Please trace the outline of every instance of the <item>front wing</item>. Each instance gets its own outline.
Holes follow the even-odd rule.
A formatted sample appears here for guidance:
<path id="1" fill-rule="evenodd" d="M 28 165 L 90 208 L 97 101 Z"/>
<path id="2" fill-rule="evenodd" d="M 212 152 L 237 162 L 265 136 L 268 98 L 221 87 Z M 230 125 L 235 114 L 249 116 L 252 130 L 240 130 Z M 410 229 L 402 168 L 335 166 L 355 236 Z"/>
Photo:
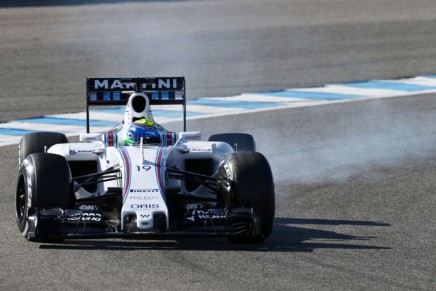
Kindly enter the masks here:
<path id="1" fill-rule="evenodd" d="M 166 227 L 166 218 L 160 217 L 154 217 L 156 227 L 150 230 L 144 231 L 137 229 L 126 229 L 121 231 L 119 227 L 120 223 L 119 221 L 108 219 L 100 210 L 87 210 L 73 209 L 65 210 L 56 208 L 52 209 L 34 210 L 29 217 L 29 222 L 30 234 L 35 239 L 50 239 L 54 238 L 59 239 L 102 238 L 149 238 L 192 237 L 229 236 L 252 235 L 255 228 L 255 219 L 251 208 L 237 208 L 229 209 L 225 212 L 217 209 L 208 214 L 204 212 L 199 214 L 195 214 L 169 227 Z"/>

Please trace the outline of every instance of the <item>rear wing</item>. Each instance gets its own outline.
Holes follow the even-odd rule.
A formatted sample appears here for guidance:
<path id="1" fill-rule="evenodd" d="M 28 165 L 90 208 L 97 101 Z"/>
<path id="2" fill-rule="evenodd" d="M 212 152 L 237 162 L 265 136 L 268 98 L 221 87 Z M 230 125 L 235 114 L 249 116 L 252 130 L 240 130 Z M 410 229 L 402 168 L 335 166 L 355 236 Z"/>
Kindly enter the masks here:
<path id="1" fill-rule="evenodd" d="M 87 133 L 89 133 L 90 122 L 89 119 L 89 106 L 103 106 L 126 105 L 131 94 L 125 91 L 132 91 L 145 93 L 148 97 L 150 101 L 150 105 L 170 105 L 179 104 L 183 106 L 183 127 L 186 132 L 186 106 L 185 77 L 169 77 L 141 78 L 87 78 L 87 88 L 86 117 L 87 121 L 86 126 Z"/>

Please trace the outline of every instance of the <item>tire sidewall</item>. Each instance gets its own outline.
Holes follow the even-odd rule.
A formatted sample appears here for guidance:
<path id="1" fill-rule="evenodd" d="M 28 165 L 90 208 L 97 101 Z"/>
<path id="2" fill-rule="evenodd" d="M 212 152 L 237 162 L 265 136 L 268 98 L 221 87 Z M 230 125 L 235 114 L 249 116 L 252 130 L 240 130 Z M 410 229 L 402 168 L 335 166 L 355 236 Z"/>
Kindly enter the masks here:
<path id="1" fill-rule="evenodd" d="M 232 201 L 236 207 L 249 207 L 253 208 L 255 221 L 257 221 L 256 232 L 253 237 L 246 238 L 247 241 L 258 241 L 263 240 L 270 235 L 273 227 L 275 214 L 275 203 L 274 184 L 271 169 L 266 159 L 261 153 L 255 152 L 247 152 L 241 153 L 237 152 L 228 155 L 226 159 L 232 182 Z"/>
<path id="2" fill-rule="evenodd" d="M 16 197 L 16 219 L 19 231 L 26 239 L 33 240 L 43 238 L 44 234 L 38 233 L 37 227 L 37 223 L 31 227 L 29 223 L 29 217 L 30 213 L 36 214 L 38 210 L 43 209 L 56 208 L 67 209 L 72 207 L 73 200 L 71 174 L 67 162 L 64 157 L 56 154 L 36 153 L 29 155 L 23 162 L 19 170 Z M 24 206 L 21 214 L 18 200 L 21 193 L 20 191 L 24 191 Z M 35 233 L 36 238 L 29 238 L 29 232 Z M 23 190 L 19 190 L 21 186 Z"/>
<path id="3" fill-rule="evenodd" d="M 27 158 L 30 154 L 37 153 L 43 153 L 45 148 L 48 149 L 55 144 L 66 143 L 69 141 L 64 134 L 55 132 L 35 132 L 33 133 L 29 133 L 23 136 L 19 144 L 18 154 L 19 160 L 19 167 L 26 157 Z"/>
<path id="4" fill-rule="evenodd" d="M 23 212 L 19 214 L 18 206 L 18 201 L 16 203 L 16 218 L 18 227 L 21 234 L 26 238 L 29 230 L 29 225 L 28 220 L 29 210 L 35 207 L 35 199 L 33 191 L 33 185 L 35 185 L 34 164 L 32 158 L 26 158 L 20 167 L 18 177 L 18 184 L 17 188 L 16 199 L 18 200 L 21 193 L 19 193 L 19 187 L 23 187 L 24 195 L 24 207 Z"/>

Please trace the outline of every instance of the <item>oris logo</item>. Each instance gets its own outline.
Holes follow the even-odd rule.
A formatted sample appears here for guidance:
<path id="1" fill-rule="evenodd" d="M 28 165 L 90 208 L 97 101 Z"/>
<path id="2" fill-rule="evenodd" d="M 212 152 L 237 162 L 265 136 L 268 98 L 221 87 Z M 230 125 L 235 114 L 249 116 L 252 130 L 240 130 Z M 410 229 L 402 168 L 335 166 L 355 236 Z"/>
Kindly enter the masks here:
<path id="1" fill-rule="evenodd" d="M 159 204 L 132 204 L 131 207 L 133 209 L 157 209 L 159 208 Z"/>

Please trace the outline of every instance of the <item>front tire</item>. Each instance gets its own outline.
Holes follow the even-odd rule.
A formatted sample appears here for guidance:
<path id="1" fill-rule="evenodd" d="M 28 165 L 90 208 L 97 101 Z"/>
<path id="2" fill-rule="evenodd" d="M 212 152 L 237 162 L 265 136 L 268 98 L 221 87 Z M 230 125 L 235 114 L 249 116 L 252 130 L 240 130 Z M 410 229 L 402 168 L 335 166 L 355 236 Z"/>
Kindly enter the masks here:
<path id="1" fill-rule="evenodd" d="M 45 148 L 48 149 L 52 146 L 56 144 L 64 143 L 68 143 L 68 139 L 64 134 L 55 132 L 36 132 L 32 133 L 29 133 L 23 136 L 19 144 L 19 167 L 21 164 L 28 155 L 35 153 L 45 153 Z"/>
<path id="2" fill-rule="evenodd" d="M 54 154 L 36 153 L 28 156 L 23 162 L 19 170 L 16 194 L 16 219 L 18 228 L 23 237 L 31 241 L 41 240 L 45 239 L 44 233 L 38 232 L 38 210 L 42 209 L 55 208 L 67 209 L 72 207 L 73 202 L 72 197 L 72 182 L 70 170 L 66 159 L 62 156 Z"/>
<path id="3" fill-rule="evenodd" d="M 265 240 L 271 234 L 273 227 L 275 215 L 275 198 L 273 176 L 268 162 L 262 154 L 257 152 L 242 152 L 240 153 L 232 153 L 228 155 L 225 162 L 228 166 L 230 174 L 232 199 L 232 204 L 237 207 L 251 207 L 253 210 L 254 219 L 253 232 L 229 236 L 230 240 L 236 242 L 257 242 Z"/>

